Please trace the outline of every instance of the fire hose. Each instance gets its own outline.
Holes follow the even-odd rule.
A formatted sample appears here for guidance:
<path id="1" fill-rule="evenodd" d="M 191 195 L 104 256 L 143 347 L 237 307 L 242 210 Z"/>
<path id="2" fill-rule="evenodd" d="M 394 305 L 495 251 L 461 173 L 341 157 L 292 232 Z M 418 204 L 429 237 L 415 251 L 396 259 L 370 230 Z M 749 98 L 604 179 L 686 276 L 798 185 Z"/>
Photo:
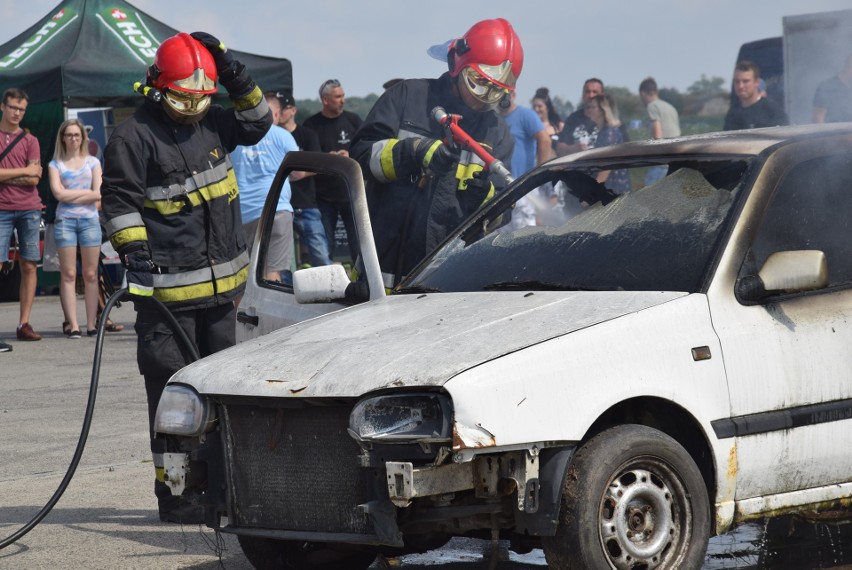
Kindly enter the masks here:
<path id="1" fill-rule="evenodd" d="M 53 495 L 45 505 L 30 521 L 9 537 L 0 541 L 0 550 L 16 542 L 38 525 L 57 503 L 67 488 L 76 471 L 84 450 L 92 420 L 97 392 L 102 356 L 103 339 L 110 312 L 117 302 L 130 298 L 126 289 L 119 289 L 107 300 L 97 327 L 97 332 L 91 379 L 87 404 L 82 427 L 75 452 L 63 479 Z M 164 316 L 178 337 L 188 350 L 193 360 L 198 360 L 199 356 L 197 349 L 191 341 L 174 316 L 162 302 L 152 297 L 151 300 Z"/>

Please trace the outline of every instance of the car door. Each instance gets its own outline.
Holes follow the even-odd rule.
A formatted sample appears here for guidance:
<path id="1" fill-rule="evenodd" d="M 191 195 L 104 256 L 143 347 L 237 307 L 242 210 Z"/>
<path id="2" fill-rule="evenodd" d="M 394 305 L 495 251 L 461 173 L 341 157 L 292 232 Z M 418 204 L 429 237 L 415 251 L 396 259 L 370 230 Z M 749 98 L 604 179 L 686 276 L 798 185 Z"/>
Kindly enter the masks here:
<path id="1" fill-rule="evenodd" d="M 350 189 L 350 195 L 354 192 L 363 196 L 363 183 L 357 163 L 349 159 L 324 153 L 304 152 L 291 152 L 286 155 L 273 182 L 266 200 L 251 254 L 251 262 L 245 292 L 240 301 L 237 314 L 236 335 L 237 342 L 242 342 L 295 323 L 341 309 L 345 305 L 337 303 L 300 304 L 296 302 L 292 282 L 286 275 L 282 281 L 270 281 L 265 278 L 265 261 L 268 257 L 272 231 L 272 224 L 280 193 L 287 177 L 293 171 L 319 172 L 343 177 Z M 295 267 L 300 267 L 298 247 L 294 254 Z"/>
<path id="2" fill-rule="evenodd" d="M 852 474 L 852 318 L 852 143 L 849 137 L 826 138 L 789 145 L 768 158 L 731 239 L 731 243 L 708 293 L 714 327 L 720 339 L 729 385 L 732 416 L 713 423 L 719 438 L 736 438 L 737 509 L 740 513 L 763 512 L 786 505 L 816 502 L 847 494 Z M 753 305 L 736 299 L 736 280 L 756 273 L 771 252 L 820 249 L 827 256 L 829 287 L 795 294 L 778 294 Z M 770 503 L 762 497 L 790 493 Z"/>

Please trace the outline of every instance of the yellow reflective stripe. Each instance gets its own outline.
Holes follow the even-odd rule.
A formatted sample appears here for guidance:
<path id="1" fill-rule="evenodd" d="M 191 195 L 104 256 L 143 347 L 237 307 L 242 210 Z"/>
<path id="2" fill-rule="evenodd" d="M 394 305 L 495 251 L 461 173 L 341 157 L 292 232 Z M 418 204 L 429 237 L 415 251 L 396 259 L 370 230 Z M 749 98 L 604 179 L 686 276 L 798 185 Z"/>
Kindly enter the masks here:
<path id="1" fill-rule="evenodd" d="M 181 183 L 175 183 L 168 186 L 158 185 L 145 188 L 145 197 L 151 201 L 182 199 L 183 196 L 202 187 L 217 183 L 226 178 L 232 167 L 230 155 L 225 154 L 225 160 L 210 169 L 189 176 Z"/>
<path id="2" fill-rule="evenodd" d="M 117 231 L 117 232 L 109 236 L 110 242 L 116 250 L 129 243 L 137 241 L 148 241 L 147 234 L 147 229 L 143 226 L 139 227 L 133 227 Z"/>
<path id="3" fill-rule="evenodd" d="M 490 183 L 490 188 L 488 193 L 481 203 L 480 206 L 484 204 L 493 198 L 495 194 L 495 188 L 493 183 Z"/>
<path id="4" fill-rule="evenodd" d="M 468 182 L 475 174 L 484 170 L 483 165 L 479 164 L 467 164 L 461 171 L 457 171 L 457 177 L 460 181 L 458 187 L 459 190 L 466 190 Z"/>
<path id="5" fill-rule="evenodd" d="M 165 288 L 156 288 L 154 291 L 154 297 L 163 302 L 172 302 L 185 301 L 200 298 L 211 297 L 217 292 L 221 294 L 232 290 L 246 282 L 249 268 L 250 267 L 246 266 L 235 274 L 215 280 L 215 289 L 213 281 L 198 284 L 179 287 Z"/>
<path id="6" fill-rule="evenodd" d="M 428 150 L 424 157 L 422 165 L 424 168 L 428 168 L 434 153 L 441 144 L 444 144 L 439 140 L 435 140 Z"/>
<path id="7" fill-rule="evenodd" d="M 147 286 L 141 286 L 135 283 L 129 282 L 128 285 L 128 292 L 132 295 L 147 297 L 153 296 L 154 292 L 154 288 Z"/>
<path id="8" fill-rule="evenodd" d="M 164 467 L 159 467 L 155 466 L 155 474 L 156 480 L 162 483 L 166 482 L 165 481 L 165 477 L 164 474 L 165 472 Z"/>
<path id="9" fill-rule="evenodd" d="M 260 105 L 262 100 L 265 104 L 263 93 L 259 87 L 255 86 L 253 90 L 246 95 L 234 100 L 234 106 L 237 112 L 242 113 Z M 258 113 L 258 118 L 262 118 L 266 113 L 269 108 L 264 105 L 263 113 Z"/>
<path id="10" fill-rule="evenodd" d="M 219 182 L 205 186 L 195 191 L 189 192 L 186 196 L 194 208 L 205 202 L 209 202 L 217 198 L 224 196 L 229 196 L 229 202 L 233 200 L 239 193 L 235 175 L 233 169 L 229 170 L 226 178 Z M 171 215 L 180 213 L 184 206 L 184 201 L 178 201 L 158 200 L 154 201 L 147 199 L 144 202 L 144 208 L 155 209 L 160 215 Z"/>
<path id="11" fill-rule="evenodd" d="M 379 160 L 382 173 L 386 181 L 390 182 L 398 179 L 395 169 L 393 157 L 393 148 L 399 143 L 399 139 L 388 139 L 384 145 L 379 156 Z"/>

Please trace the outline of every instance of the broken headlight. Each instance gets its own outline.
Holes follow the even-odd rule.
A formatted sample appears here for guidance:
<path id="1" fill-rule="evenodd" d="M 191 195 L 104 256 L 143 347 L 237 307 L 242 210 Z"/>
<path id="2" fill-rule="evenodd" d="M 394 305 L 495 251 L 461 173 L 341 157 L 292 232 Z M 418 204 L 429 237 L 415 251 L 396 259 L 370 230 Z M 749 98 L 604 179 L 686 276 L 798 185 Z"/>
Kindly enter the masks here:
<path id="1" fill-rule="evenodd" d="M 216 420 L 215 413 L 206 398 L 202 398 L 196 391 L 187 386 L 176 384 L 168 384 L 161 395 L 155 417 L 154 426 L 154 432 L 186 436 L 197 436 L 210 431 L 213 427 Z"/>
<path id="2" fill-rule="evenodd" d="M 351 413 L 349 432 L 356 440 L 365 441 L 395 443 L 424 442 L 450 442 L 452 437 L 452 406 L 449 398 L 446 394 L 416 393 L 414 394 L 397 394 L 369 397 L 358 402 Z"/>

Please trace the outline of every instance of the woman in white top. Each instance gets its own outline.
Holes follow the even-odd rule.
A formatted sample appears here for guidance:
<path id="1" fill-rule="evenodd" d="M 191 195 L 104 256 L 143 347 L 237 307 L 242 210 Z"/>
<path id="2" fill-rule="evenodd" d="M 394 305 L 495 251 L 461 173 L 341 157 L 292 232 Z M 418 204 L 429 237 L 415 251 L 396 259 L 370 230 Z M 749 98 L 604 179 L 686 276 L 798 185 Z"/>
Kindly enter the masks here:
<path id="1" fill-rule="evenodd" d="M 100 162 L 88 153 L 88 137 L 83 124 L 77 119 L 70 119 L 61 124 L 57 137 L 54 158 L 49 164 L 49 178 L 51 191 L 59 203 L 57 207 L 54 232 L 59 258 L 61 278 L 60 285 L 60 298 L 68 325 L 63 327 L 68 338 L 81 338 L 81 333 L 77 318 L 75 289 L 78 245 L 80 249 L 83 281 L 85 288 L 86 323 L 88 336 L 96 335 L 98 300 L 98 263 L 100 254 L 101 234 L 98 212 L 102 174 Z"/>

